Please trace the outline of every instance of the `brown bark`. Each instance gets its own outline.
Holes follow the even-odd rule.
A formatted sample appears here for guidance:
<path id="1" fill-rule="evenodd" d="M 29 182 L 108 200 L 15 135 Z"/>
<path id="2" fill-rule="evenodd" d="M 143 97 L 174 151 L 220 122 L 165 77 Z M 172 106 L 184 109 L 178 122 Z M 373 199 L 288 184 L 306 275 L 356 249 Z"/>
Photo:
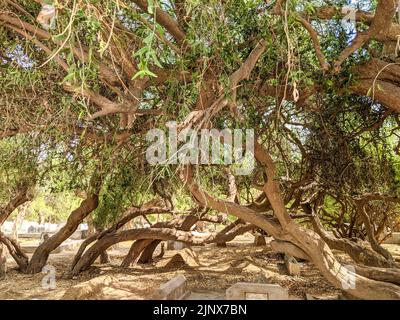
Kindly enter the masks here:
<path id="1" fill-rule="evenodd" d="M 160 214 L 169 212 L 171 210 L 163 208 L 155 207 L 142 208 L 132 207 L 125 211 L 122 219 L 106 230 L 97 233 L 89 237 L 82 243 L 75 256 L 73 262 L 71 266 L 72 271 L 79 260 L 80 260 L 87 247 L 88 246 L 95 241 L 100 239 L 107 235 L 114 233 L 119 230 L 129 222 L 137 217 L 144 216 L 148 214 Z M 127 258 L 129 254 L 124 260 L 123 264 L 128 263 L 129 258 Z"/>
<path id="2" fill-rule="evenodd" d="M 354 72 L 358 75 L 358 80 L 350 89 L 355 93 L 365 96 L 369 94 L 373 99 L 380 102 L 393 111 L 400 113 L 400 66 L 396 64 L 390 63 L 377 59 L 373 59 L 354 68 Z"/>
<path id="3" fill-rule="evenodd" d="M 117 243 L 125 241 L 139 240 L 152 240 L 156 239 L 161 240 L 172 240 L 186 242 L 186 243 L 198 245 L 206 243 L 210 243 L 214 240 L 215 236 L 211 236 L 206 238 L 197 237 L 188 232 L 166 228 L 148 228 L 146 229 L 138 229 L 116 232 L 118 233 L 108 234 L 98 241 L 85 252 L 72 271 L 72 275 L 74 276 L 88 268 L 104 250 Z"/>
<path id="4" fill-rule="evenodd" d="M 284 230 L 288 232 L 293 239 L 291 242 L 302 249 L 329 282 L 338 287 L 343 287 L 343 283 L 348 282 L 349 276 L 353 278 L 356 284 L 355 287 L 345 288 L 344 291 L 358 298 L 369 299 L 400 299 L 400 288 L 394 285 L 369 279 L 350 272 L 339 263 L 323 239 L 317 234 L 311 230 L 305 229 L 292 221 L 286 210 L 281 194 L 275 167 L 273 160 L 263 149 L 256 141 L 255 146 L 255 158 L 264 166 L 268 181 L 264 187 L 264 191 L 269 199 L 275 214 Z"/>
<path id="5" fill-rule="evenodd" d="M 400 269 L 396 268 L 381 268 L 371 267 L 359 266 L 355 266 L 355 269 L 358 274 L 378 281 L 389 282 L 395 284 L 400 285 Z"/>
<path id="6" fill-rule="evenodd" d="M 370 243 L 373 250 L 378 253 L 386 259 L 390 267 L 395 266 L 394 260 L 392 256 L 389 251 L 382 247 L 377 241 L 375 237 L 375 232 L 370 219 L 366 211 L 366 207 L 368 200 L 368 198 L 364 199 L 359 199 L 355 200 L 357 211 L 360 217 L 364 224 L 368 239 L 369 243 Z"/>
<path id="7" fill-rule="evenodd" d="M 11 214 L 17 207 L 30 200 L 32 196 L 28 194 L 28 188 L 24 186 L 20 190 L 19 189 L 17 194 L 13 197 L 7 205 L 3 207 L 0 207 L 0 226 L 6 221 Z"/>
<path id="8" fill-rule="evenodd" d="M 91 195 L 81 203 L 80 207 L 73 211 L 69 217 L 65 226 L 63 227 L 55 234 L 39 246 L 34 253 L 29 263 L 28 267 L 27 272 L 32 274 L 40 272 L 45 265 L 47 261 L 49 254 L 54 250 L 74 233 L 79 225 L 91 212 L 97 208 L 98 204 L 98 195 Z"/>
<path id="9" fill-rule="evenodd" d="M 25 272 L 27 267 L 28 262 L 28 258 L 25 254 L 20 247 L 17 242 L 7 237 L 2 233 L 0 231 L 0 279 L 4 278 L 5 274 L 7 270 L 6 259 L 6 247 L 10 254 L 14 259 L 22 272 Z M 19 189 L 17 193 L 10 201 L 6 206 L 0 208 L 0 227 L 8 218 L 14 210 L 27 201 L 31 200 L 31 196 L 28 192 L 28 188 L 24 186 Z"/>
<path id="10" fill-rule="evenodd" d="M 123 261 L 122 266 L 126 267 L 136 262 L 137 256 L 141 255 L 138 261 L 140 263 L 151 263 L 153 260 L 153 255 L 155 250 L 161 241 L 159 240 L 147 241 L 140 240 L 132 244 L 130 251 Z M 176 229 L 184 231 L 189 231 L 193 225 L 199 221 L 198 217 L 194 215 L 189 215 L 184 218 L 183 222 L 178 221 L 179 226 Z M 161 223 L 157 223 L 152 227 L 157 228 L 165 226 L 165 224 Z M 137 244 L 135 243 L 140 242 Z"/>
<path id="11" fill-rule="evenodd" d="M 7 269 L 7 260 L 5 248 L 3 244 L 1 242 L 0 245 L 0 280 L 4 279 L 6 275 Z"/>
<path id="12" fill-rule="evenodd" d="M 84 252 L 89 245 L 96 240 L 98 236 L 97 234 L 94 234 L 92 235 L 83 241 L 78 250 L 74 258 L 71 266 L 71 270 L 72 270 L 81 257 Z"/>
<path id="13" fill-rule="evenodd" d="M 220 231 L 217 237 L 216 242 L 218 247 L 226 247 L 226 243 L 225 238 L 224 236 L 232 230 L 236 228 L 238 225 L 243 224 L 243 223 L 244 222 L 239 219 L 238 219 L 233 222 Z"/>
<path id="14" fill-rule="evenodd" d="M 356 287 L 346 287 L 344 291 L 358 298 L 369 299 L 400 299 L 400 288 L 390 283 L 375 281 L 351 272 L 339 263 L 324 240 L 316 233 L 311 230 L 301 227 L 291 219 L 285 207 L 281 194 L 275 167 L 274 163 L 272 159 L 256 141 L 255 143 L 255 157 L 264 168 L 267 177 L 267 181 L 263 189 L 268 198 L 276 217 L 279 221 L 279 225 L 274 224 L 265 217 L 245 207 L 232 204 L 219 199 L 215 199 L 205 192 L 194 182 L 193 173 L 190 167 L 186 167 L 183 178 L 187 186 L 197 200 L 203 205 L 219 211 L 234 215 L 261 228 L 278 240 L 285 240 L 295 245 L 305 252 L 305 253 L 320 271 L 326 279 L 338 288 L 343 287 L 343 283 L 348 283 L 350 277 L 355 280 Z"/>
<path id="15" fill-rule="evenodd" d="M 1 233 L 0 234 L 0 242 L 4 244 L 7 248 L 10 254 L 14 259 L 19 267 L 19 270 L 24 273 L 26 271 L 28 264 L 29 259 L 27 255 L 23 252 L 21 248 L 17 242 Z"/>
<path id="16" fill-rule="evenodd" d="M 143 250 L 154 241 L 152 240 L 136 240 L 132 245 L 128 253 L 125 257 L 121 265 L 121 267 L 125 267 L 126 268 L 135 263 Z"/>
<path id="17" fill-rule="evenodd" d="M 284 241 L 275 240 L 271 242 L 271 250 L 279 253 L 283 253 L 296 258 L 305 260 L 309 260 L 309 258 L 305 252 L 300 248 L 290 242 Z"/>
<path id="18" fill-rule="evenodd" d="M 327 232 L 323 227 L 321 223 L 317 214 L 310 214 L 310 219 L 313 226 L 314 230 L 327 244 L 329 248 L 342 251 L 346 253 L 357 263 L 361 263 L 368 266 L 381 267 L 390 267 L 391 265 L 385 258 L 376 253 L 365 245 L 362 245 L 345 238 L 341 239 L 335 237 Z M 311 211 L 307 211 L 307 207 L 303 206 L 304 209 L 307 213 L 311 213 Z"/>
<path id="19" fill-rule="evenodd" d="M 142 252 L 138 262 L 142 264 L 151 263 L 153 260 L 153 255 L 155 250 L 159 244 L 160 244 L 161 240 L 155 240 L 148 244 Z"/>
<path id="20" fill-rule="evenodd" d="M 182 44 L 186 36 L 184 32 L 183 32 L 178 24 L 172 17 L 162 10 L 161 10 L 159 6 L 158 5 L 155 9 L 155 15 L 157 23 L 158 23 L 166 28 L 171 35 L 176 39 L 178 43 Z M 144 0 L 134 0 L 133 2 L 139 6 L 142 11 L 147 13 L 148 11 L 148 2 Z"/>
<path id="21" fill-rule="evenodd" d="M 219 233 L 216 237 L 215 242 L 220 246 L 226 245 L 227 242 L 231 241 L 236 238 L 236 237 L 245 233 L 253 230 L 257 228 L 255 225 L 249 224 L 245 224 L 243 225 L 238 227 L 234 230 L 230 232 L 224 233 Z"/>
<path id="22" fill-rule="evenodd" d="M 108 254 L 106 250 L 104 251 L 100 254 L 100 264 L 105 264 L 110 263 L 110 259 Z"/>

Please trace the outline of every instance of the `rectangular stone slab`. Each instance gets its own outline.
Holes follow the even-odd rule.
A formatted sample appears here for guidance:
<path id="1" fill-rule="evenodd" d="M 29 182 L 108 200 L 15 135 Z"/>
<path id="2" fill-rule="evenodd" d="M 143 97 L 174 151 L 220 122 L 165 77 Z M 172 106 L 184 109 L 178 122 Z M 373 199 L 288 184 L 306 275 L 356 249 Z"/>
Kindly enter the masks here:
<path id="1" fill-rule="evenodd" d="M 190 293 L 187 289 L 187 282 L 186 278 L 182 275 L 178 275 L 162 285 L 154 291 L 153 296 L 153 300 L 182 300 L 186 298 Z"/>
<path id="2" fill-rule="evenodd" d="M 278 285 L 274 284 L 248 283 L 239 282 L 227 289 L 226 294 L 226 299 L 229 300 L 289 300 L 288 290 Z"/>

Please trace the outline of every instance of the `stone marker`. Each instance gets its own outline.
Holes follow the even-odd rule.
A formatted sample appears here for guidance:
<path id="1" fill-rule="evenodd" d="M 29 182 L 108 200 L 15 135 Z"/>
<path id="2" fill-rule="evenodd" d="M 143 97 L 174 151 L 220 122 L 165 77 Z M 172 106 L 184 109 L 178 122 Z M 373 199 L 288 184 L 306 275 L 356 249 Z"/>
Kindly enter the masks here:
<path id="1" fill-rule="evenodd" d="M 289 300 L 288 290 L 278 285 L 274 284 L 247 283 L 239 282 L 232 286 L 226 290 L 226 299 L 229 300 Z"/>
<path id="2" fill-rule="evenodd" d="M 301 271 L 300 265 L 294 257 L 287 255 L 285 255 L 284 259 L 287 270 L 290 276 L 300 276 L 301 272 Z"/>
<path id="3" fill-rule="evenodd" d="M 262 235 L 257 235 L 259 234 L 255 235 L 254 240 L 254 245 L 257 246 L 264 246 L 266 245 L 266 241 L 264 236 Z"/>
<path id="4" fill-rule="evenodd" d="M 186 278 L 182 275 L 178 275 L 162 285 L 154 291 L 153 296 L 153 300 L 182 300 L 191 295 L 187 288 L 187 282 Z"/>

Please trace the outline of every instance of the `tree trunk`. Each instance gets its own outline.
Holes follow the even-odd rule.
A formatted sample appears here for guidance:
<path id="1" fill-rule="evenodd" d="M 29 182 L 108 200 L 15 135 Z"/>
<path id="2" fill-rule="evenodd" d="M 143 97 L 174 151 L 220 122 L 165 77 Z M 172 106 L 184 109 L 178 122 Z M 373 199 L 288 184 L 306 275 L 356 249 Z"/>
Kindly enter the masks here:
<path id="1" fill-rule="evenodd" d="M 368 240 L 373 250 L 385 258 L 390 267 L 394 267 L 395 265 L 394 260 L 392 256 L 389 251 L 382 247 L 377 241 L 375 237 L 375 232 L 370 219 L 367 212 L 366 211 L 366 201 L 365 201 L 361 199 L 355 201 L 357 209 L 357 211 L 360 217 L 364 224 L 367 235 Z"/>
<path id="2" fill-rule="evenodd" d="M 27 208 L 26 204 L 23 208 L 19 208 L 18 211 L 15 221 L 13 225 L 12 232 L 12 238 L 16 241 L 18 242 L 18 231 L 23 221 L 26 214 Z"/>
<path id="3" fill-rule="evenodd" d="M 102 252 L 100 256 L 100 264 L 105 264 L 110 263 L 109 255 L 108 254 L 106 250 Z"/>
<path id="4" fill-rule="evenodd" d="M 5 236 L 4 234 L 0 233 L 0 242 L 4 244 L 7 248 L 10 254 L 16 262 L 19 267 L 20 272 L 26 272 L 26 271 L 28 264 L 29 259 L 28 257 L 22 250 L 18 243 L 16 242 L 11 238 Z"/>
<path id="5" fill-rule="evenodd" d="M 160 244 L 161 240 L 154 240 L 144 249 L 138 261 L 138 263 L 145 264 L 153 262 L 153 255 L 155 250 L 159 244 Z"/>
<path id="6" fill-rule="evenodd" d="M 148 244 L 143 250 L 138 261 L 138 263 L 146 264 L 147 263 L 151 263 L 153 260 L 153 255 L 155 250 L 160 243 L 162 241 L 158 240 L 154 240 L 154 241 Z M 198 217 L 194 215 L 187 215 L 189 216 L 185 217 L 183 221 L 177 229 L 180 230 L 185 231 L 189 231 L 192 227 L 194 225 L 199 221 Z M 159 223 L 154 225 L 154 227 L 160 227 L 162 226 L 162 222 Z"/>
<path id="7" fill-rule="evenodd" d="M 125 267 L 126 268 L 135 263 L 138 258 L 143 250 L 154 241 L 152 240 L 138 240 L 133 243 L 128 253 L 125 257 L 121 265 L 121 267 Z"/>
<path id="8" fill-rule="evenodd" d="M 96 234 L 96 229 L 94 224 L 93 217 L 89 215 L 86 220 L 88 225 L 88 237 L 91 237 L 92 235 Z"/>
<path id="9" fill-rule="evenodd" d="M 311 230 L 302 228 L 290 218 L 282 199 L 275 166 L 272 159 L 256 141 L 255 146 L 255 156 L 260 163 L 264 166 L 267 179 L 263 189 L 267 196 L 283 230 L 289 234 L 292 238 L 291 242 L 303 250 L 310 259 L 326 278 L 329 281 L 338 288 L 342 287 L 344 291 L 357 298 L 370 299 L 400 299 L 400 288 L 395 285 L 373 280 L 360 276 L 356 273 L 350 271 L 339 263 L 324 240 L 317 234 Z M 350 278 L 354 282 L 355 286 L 343 286 L 348 283 Z"/>
<path id="10" fill-rule="evenodd" d="M 27 267 L 28 261 L 28 257 L 23 252 L 17 242 L 15 242 L 5 236 L 0 232 L 0 280 L 5 274 L 7 269 L 6 262 L 6 247 L 10 254 L 14 259 L 22 272 L 25 272 Z M 28 188 L 24 186 L 18 191 L 16 196 L 10 200 L 10 202 L 4 207 L 0 207 L 0 227 L 8 218 L 14 210 L 27 201 L 31 200 L 31 196 L 28 192 Z"/>
<path id="11" fill-rule="evenodd" d="M 153 207 L 142 209 L 140 209 L 134 206 L 127 210 L 123 215 L 123 218 L 106 230 L 101 232 L 95 233 L 86 239 L 81 245 L 77 253 L 74 258 L 71 268 L 72 271 L 79 260 L 80 260 L 87 247 L 93 242 L 100 239 L 105 236 L 116 232 L 121 229 L 129 223 L 134 219 L 138 217 L 153 213 L 157 214 L 161 214 L 169 212 L 169 210 L 164 208 Z M 122 264 L 124 266 L 129 266 L 131 262 L 128 262 L 129 258 L 129 252 Z M 138 254 L 145 248 L 143 247 Z M 130 252 L 133 251 L 132 246 Z"/>
<path id="12" fill-rule="evenodd" d="M 30 200 L 32 196 L 28 194 L 28 190 L 26 187 L 22 187 L 14 198 L 12 198 L 8 204 L 4 207 L 0 207 L 0 226 L 7 220 L 10 215 L 17 207 Z"/>
<path id="13" fill-rule="evenodd" d="M 400 285 L 400 269 L 396 268 L 379 268 L 373 267 L 355 266 L 356 272 L 361 275 L 378 281 L 382 281 Z"/>
<path id="14" fill-rule="evenodd" d="M 310 215 L 311 222 L 313 226 L 315 232 L 326 242 L 330 249 L 334 249 L 342 251 L 348 254 L 356 263 L 360 263 L 364 264 L 368 266 L 379 267 L 390 267 L 393 265 L 387 261 L 384 257 L 370 249 L 366 246 L 356 243 L 348 239 L 339 239 L 330 235 L 328 232 L 326 232 L 321 223 L 317 214 L 313 212 L 311 208 L 307 208 L 307 206 L 303 206 L 304 210 Z"/>
<path id="15" fill-rule="evenodd" d="M 75 266 L 76 264 L 79 260 L 86 249 L 88 245 L 89 245 L 97 239 L 98 235 L 96 234 L 92 234 L 92 235 L 83 241 L 80 246 L 75 256 L 71 266 L 71 271 Z"/>
<path id="16" fill-rule="evenodd" d="M 266 216 L 254 211 L 247 207 L 238 205 L 231 202 L 216 199 L 203 190 L 196 184 L 192 168 L 188 165 L 182 173 L 182 178 L 193 195 L 200 204 L 221 212 L 234 215 L 238 218 L 256 225 L 278 240 L 288 241 L 301 249 L 309 258 L 320 271 L 326 279 L 338 288 L 343 288 L 344 291 L 353 296 L 364 299 L 400 299 L 400 287 L 390 283 L 375 281 L 352 272 L 339 263 L 324 240 L 318 234 L 311 230 L 303 228 L 293 221 L 287 211 L 281 193 L 277 175 L 275 165 L 271 157 L 256 140 L 255 142 L 254 155 L 257 160 L 264 168 L 267 181 L 263 187 L 263 191 L 267 196 L 273 210 L 275 216 L 278 220 L 279 224 L 267 218 Z M 355 284 L 355 286 L 343 285 L 348 283 L 350 278 Z"/>
<path id="17" fill-rule="evenodd" d="M 270 243 L 272 251 L 289 255 L 299 259 L 308 260 L 309 260 L 309 258 L 305 252 L 300 248 L 294 245 L 290 242 L 275 240 Z"/>
<path id="18" fill-rule="evenodd" d="M 79 225 L 86 217 L 89 214 L 98 206 L 98 195 L 92 195 L 80 203 L 80 207 L 73 211 L 69 217 L 65 226 L 63 227 L 55 234 L 39 246 L 34 253 L 28 266 L 27 273 L 34 274 L 40 272 L 47 262 L 49 254 L 54 250 L 73 234 L 76 230 Z"/>
<path id="19" fill-rule="evenodd" d="M 6 249 L 2 243 L 0 243 L 0 280 L 2 280 L 5 278 L 7 270 L 7 264 Z"/>
<path id="20" fill-rule="evenodd" d="M 161 240 L 172 240 L 185 242 L 187 243 L 200 245 L 201 244 L 214 242 L 213 241 L 215 237 L 206 237 L 208 238 L 194 236 L 189 232 L 166 228 L 148 228 L 144 229 L 137 229 L 117 232 L 105 235 L 104 237 L 100 239 L 85 252 L 72 270 L 72 275 L 75 276 L 80 272 L 86 270 L 99 256 L 104 250 L 117 243 L 125 241 L 140 240 L 150 240 L 152 241 L 156 239 Z"/>
<path id="21" fill-rule="evenodd" d="M 103 264 L 110 263 L 109 255 L 108 254 L 106 250 L 100 254 L 100 264 Z M 96 234 L 100 235 L 105 233 L 105 231 L 103 227 L 99 227 L 95 229 Z"/>

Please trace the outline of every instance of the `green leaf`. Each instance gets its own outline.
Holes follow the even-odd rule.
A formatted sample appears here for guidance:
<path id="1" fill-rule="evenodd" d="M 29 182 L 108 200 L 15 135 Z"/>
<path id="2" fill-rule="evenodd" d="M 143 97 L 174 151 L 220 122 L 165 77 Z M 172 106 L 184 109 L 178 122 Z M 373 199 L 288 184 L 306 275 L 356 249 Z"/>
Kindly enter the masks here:
<path id="1" fill-rule="evenodd" d="M 67 74 L 63 79 L 61 83 L 70 82 L 71 80 L 75 80 L 75 72 L 71 72 Z"/>
<path id="2" fill-rule="evenodd" d="M 144 47 L 142 48 L 133 54 L 133 56 L 134 58 L 140 56 L 144 54 L 148 49 L 147 47 Z"/>
<path id="3" fill-rule="evenodd" d="M 157 75 L 152 72 L 151 71 L 147 69 L 145 69 L 138 71 L 132 78 L 132 80 L 136 79 L 138 77 L 142 78 L 146 76 L 154 77 L 157 78 Z"/>

